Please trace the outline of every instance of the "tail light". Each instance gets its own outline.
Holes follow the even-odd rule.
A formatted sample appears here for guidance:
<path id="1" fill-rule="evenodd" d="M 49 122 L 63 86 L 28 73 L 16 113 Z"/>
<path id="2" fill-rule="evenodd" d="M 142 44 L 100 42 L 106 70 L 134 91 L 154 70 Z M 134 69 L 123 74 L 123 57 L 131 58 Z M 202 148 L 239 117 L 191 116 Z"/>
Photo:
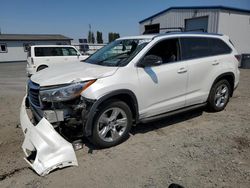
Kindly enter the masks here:
<path id="1" fill-rule="evenodd" d="M 238 54 L 236 55 L 235 56 L 235 57 L 238 61 L 240 64 L 242 56 Z"/>
<path id="2" fill-rule="evenodd" d="M 31 59 L 31 63 L 33 66 L 34 62 L 33 58 L 31 58 Z"/>

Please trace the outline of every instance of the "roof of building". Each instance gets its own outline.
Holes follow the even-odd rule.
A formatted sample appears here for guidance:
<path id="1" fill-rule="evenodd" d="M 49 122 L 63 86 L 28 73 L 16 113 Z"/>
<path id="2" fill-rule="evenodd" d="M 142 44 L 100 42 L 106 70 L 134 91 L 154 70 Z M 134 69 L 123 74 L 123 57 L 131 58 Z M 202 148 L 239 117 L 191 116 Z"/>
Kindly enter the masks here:
<path id="1" fill-rule="evenodd" d="M 43 41 L 53 41 L 70 40 L 74 40 L 71 38 L 69 38 L 63 35 L 57 34 L 0 34 L 0 40 L 11 41 Z"/>
<path id="2" fill-rule="evenodd" d="M 150 20 L 155 17 L 165 13 L 171 10 L 176 9 L 196 9 L 194 10 L 201 9 L 216 9 L 230 11 L 234 11 L 243 13 L 247 13 L 250 14 L 250 10 L 236 8 L 223 6 L 191 6 L 189 7 L 171 7 L 155 14 L 151 16 L 140 21 L 139 22 L 140 24 L 146 21 Z"/>

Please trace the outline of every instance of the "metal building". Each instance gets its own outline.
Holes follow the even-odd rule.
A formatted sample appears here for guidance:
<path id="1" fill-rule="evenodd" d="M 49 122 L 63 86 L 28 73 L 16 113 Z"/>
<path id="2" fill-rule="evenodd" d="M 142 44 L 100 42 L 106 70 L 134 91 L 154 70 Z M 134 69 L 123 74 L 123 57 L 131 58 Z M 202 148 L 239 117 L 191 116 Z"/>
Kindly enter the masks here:
<path id="1" fill-rule="evenodd" d="M 228 35 L 231 39 L 237 49 L 239 53 L 250 53 L 250 10 L 246 10 L 235 8 L 220 6 L 206 6 L 202 7 L 172 7 L 158 13 L 140 21 L 140 34 L 155 33 L 162 33 L 170 30 L 169 28 L 183 29 L 186 31 L 203 31 L 213 33 L 218 33 Z"/>
<path id="2" fill-rule="evenodd" d="M 62 35 L 54 34 L 55 35 L 41 34 L 0 34 L 0 62 L 20 61 L 24 61 L 27 59 L 27 55 L 28 47 L 31 45 L 47 45 L 66 44 L 71 44 L 71 40 L 73 40 L 73 39 L 66 37 Z"/>

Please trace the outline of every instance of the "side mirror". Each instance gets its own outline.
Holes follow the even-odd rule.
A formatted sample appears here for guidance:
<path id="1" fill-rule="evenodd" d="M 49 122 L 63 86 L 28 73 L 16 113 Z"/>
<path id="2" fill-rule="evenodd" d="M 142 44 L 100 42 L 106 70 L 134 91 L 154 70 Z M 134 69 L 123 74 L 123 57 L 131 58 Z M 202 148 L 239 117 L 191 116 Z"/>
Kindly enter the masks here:
<path id="1" fill-rule="evenodd" d="M 142 62 L 139 62 L 138 66 L 140 67 L 144 67 L 157 66 L 161 65 L 163 61 L 161 57 L 154 55 L 148 55 L 144 57 L 141 61 Z"/>

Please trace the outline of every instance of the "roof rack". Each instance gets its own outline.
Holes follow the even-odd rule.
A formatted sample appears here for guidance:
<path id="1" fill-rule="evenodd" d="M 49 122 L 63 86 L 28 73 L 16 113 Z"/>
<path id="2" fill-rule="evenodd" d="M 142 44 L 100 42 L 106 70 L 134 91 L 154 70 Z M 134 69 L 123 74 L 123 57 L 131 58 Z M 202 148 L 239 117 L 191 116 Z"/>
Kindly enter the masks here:
<path id="1" fill-rule="evenodd" d="M 169 30 L 167 31 L 166 32 L 166 33 L 175 32 L 183 32 L 184 30 L 184 28 L 182 27 L 168 27 L 164 28 L 160 28 L 160 30 Z"/>
<path id="2" fill-rule="evenodd" d="M 202 32 L 207 33 L 207 30 L 203 29 L 204 28 L 200 28 L 198 29 L 186 30 L 185 28 L 185 32 L 189 32 L 198 31 Z"/>
<path id="3" fill-rule="evenodd" d="M 159 31 L 164 30 L 168 30 L 164 33 L 179 32 L 195 32 L 193 31 L 208 33 L 206 32 L 208 31 L 203 28 L 194 29 L 190 30 L 186 30 L 186 28 L 182 27 L 167 27 L 163 28 L 159 28 L 158 30 L 154 29 L 144 31 L 143 35 L 144 34 L 159 34 Z"/>

